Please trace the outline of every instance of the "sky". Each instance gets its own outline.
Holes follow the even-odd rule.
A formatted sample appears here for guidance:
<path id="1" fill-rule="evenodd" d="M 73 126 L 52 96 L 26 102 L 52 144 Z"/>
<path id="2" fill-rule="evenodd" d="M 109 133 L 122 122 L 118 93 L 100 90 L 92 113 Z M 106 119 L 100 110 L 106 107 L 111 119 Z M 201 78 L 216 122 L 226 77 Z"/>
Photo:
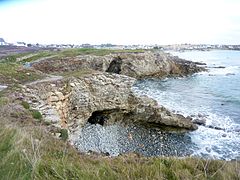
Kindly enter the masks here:
<path id="1" fill-rule="evenodd" d="M 45 44 L 58 43 L 84 44 L 82 43 L 99 44 L 109 43 L 116 44 L 179 44 L 183 43 L 200 44 L 240 44 L 240 0 L 0 0 L 0 36 L 9 42 L 20 41 L 24 41 L 28 43 L 40 43 Z"/>

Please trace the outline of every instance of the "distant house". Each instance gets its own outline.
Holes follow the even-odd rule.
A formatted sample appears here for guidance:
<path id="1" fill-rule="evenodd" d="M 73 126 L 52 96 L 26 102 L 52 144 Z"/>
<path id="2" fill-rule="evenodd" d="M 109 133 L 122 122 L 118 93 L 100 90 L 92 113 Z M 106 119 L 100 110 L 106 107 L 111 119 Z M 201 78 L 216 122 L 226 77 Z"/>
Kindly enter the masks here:
<path id="1" fill-rule="evenodd" d="M 94 48 L 94 46 L 90 44 L 82 44 L 81 47 L 84 48 Z"/>
<path id="2" fill-rule="evenodd" d="M 7 45 L 7 44 L 2 37 L 1 39 L 0 37 L 0 44 L 1 46 L 6 45 Z"/>
<path id="3" fill-rule="evenodd" d="M 26 48 L 27 44 L 24 42 L 17 42 L 13 45 L 20 46 L 25 46 Z"/>

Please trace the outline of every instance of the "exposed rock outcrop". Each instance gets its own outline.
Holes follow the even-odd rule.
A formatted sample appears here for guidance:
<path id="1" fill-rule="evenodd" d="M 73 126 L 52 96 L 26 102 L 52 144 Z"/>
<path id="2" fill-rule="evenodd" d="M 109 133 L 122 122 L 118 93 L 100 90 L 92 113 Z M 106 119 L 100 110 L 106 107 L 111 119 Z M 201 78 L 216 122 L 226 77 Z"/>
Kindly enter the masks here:
<path id="1" fill-rule="evenodd" d="M 105 71 L 110 72 L 111 72 L 119 74 L 122 74 L 139 79 L 140 78 L 152 77 L 156 77 L 160 78 L 168 76 L 183 76 L 190 75 L 197 72 L 204 70 L 205 69 L 197 65 L 197 64 L 193 62 L 184 60 L 177 57 L 175 57 L 163 52 L 158 53 L 148 52 L 144 52 L 146 53 L 132 54 L 123 54 L 119 55 L 111 61 L 109 68 Z"/>
<path id="2" fill-rule="evenodd" d="M 54 58 L 40 61 L 31 63 L 33 64 L 31 65 L 36 69 L 46 73 L 63 72 L 69 72 L 81 70 L 91 69 L 99 71 L 104 71 L 108 68 L 110 63 L 112 59 L 111 56 L 105 56 L 85 55 L 80 55 L 82 56 L 73 57 L 57 58 L 59 59 Z"/>
<path id="3" fill-rule="evenodd" d="M 56 124 L 56 126 L 67 127 L 73 131 L 84 125 L 88 122 L 93 123 L 106 124 L 110 124 L 116 121 L 128 122 L 132 121 L 137 122 L 152 123 L 162 125 L 191 129 L 196 129 L 196 126 L 191 121 L 191 119 L 186 118 L 181 115 L 175 114 L 172 113 L 163 107 L 158 105 L 156 101 L 145 96 L 137 97 L 131 90 L 131 88 L 136 79 L 122 75 L 99 72 L 77 78 L 70 78 L 63 80 L 59 80 L 55 82 L 44 82 L 37 84 L 29 85 L 25 92 L 26 97 L 31 97 L 28 101 L 37 109 L 41 112 L 48 121 Z"/>
<path id="4" fill-rule="evenodd" d="M 50 81 L 39 81 L 35 83 L 31 83 L 26 85 L 23 89 L 23 93 L 26 101 L 30 103 L 33 109 L 40 111 L 42 115 L 44 120 L 48 123 L 52 124 L 58 127 L 61 127 L 66 128 L 67 126 L 70 110 L 69 112 L 70 106 L 69 98 L 71 94 L 71 93 L 69 89 L 68 88 L 68 81 L 61 79 L 54 79 Z"/>
<path id="5" fill-rule="evenodd" d="M 54 72 L 69 72 L 81 70 L 85 69 L 89 69 L 106 72 L 121 74 L 136 78 L 155 77 L 178 76 L 183 76 L 195 73 L 205 69 L 202 67 L 198 66 L 198 64 L 190 61 L 187 61 L 163 52 L 155 52 L 147 51 L 143 53 L 124 53 L 112 54 L 103 56 L 85 55 L 78 56 L 73 58 L 51 59 L 41 61 L 33 64 L 34 68 L 47 73 Z"/>
<path id="6" fill-rule="evenodd" d="M 132 85 L 135 81 L 135 79 L 126 76 L 114 74 L 104 73 L 97 73 L 91 76 L 86 76 L 72 81 L 72 90 L 71 103 L 74 108 L 71 114 L 74 115 L 79 122 L 78 124 L 84 124 L 90 119 L 93 123 L 96 118 L 96 122 L 101 121 L 106 121 L 106 123 L 111 123 L 115 121 L 121 121 L 125 122 L 129 121 L 142 122 L 154 123 L 162 125 L 172 126 L 185 128 L 190 129 L 194 129 L 197 127 L 191 123 L 191 119 L 188 119 L 180 115 L 174 114 L 158 104 L 156 101 L 145 96 L 137 97 L 131 90 Z"/>

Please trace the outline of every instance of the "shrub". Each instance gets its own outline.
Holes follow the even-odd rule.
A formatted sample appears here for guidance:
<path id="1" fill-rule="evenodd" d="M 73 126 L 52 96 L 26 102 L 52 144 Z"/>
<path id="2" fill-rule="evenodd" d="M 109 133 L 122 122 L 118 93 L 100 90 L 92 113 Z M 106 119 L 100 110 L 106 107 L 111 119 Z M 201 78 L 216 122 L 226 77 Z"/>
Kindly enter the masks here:
<path id="1" fill-rule="evenodd" d="M 42 119 L 42 115 L 39 111 L 35 110 L 32 110 L 32 117 L 36 119 L 41 120 Z"/>
<path id="2" fill-rule="evenodd" d="M 24 108 L 26 109 L 30 109 L 30 106 L 28 102 L 24 101 L 21 102 L 23 103 L 21 103 Z"/>
<path id="3" fill-rule="evenodd" d="M 61 129 L 60 132 L 60 138 L 65 141 L 68 139 L 68 130 L 66 129 Z"/>

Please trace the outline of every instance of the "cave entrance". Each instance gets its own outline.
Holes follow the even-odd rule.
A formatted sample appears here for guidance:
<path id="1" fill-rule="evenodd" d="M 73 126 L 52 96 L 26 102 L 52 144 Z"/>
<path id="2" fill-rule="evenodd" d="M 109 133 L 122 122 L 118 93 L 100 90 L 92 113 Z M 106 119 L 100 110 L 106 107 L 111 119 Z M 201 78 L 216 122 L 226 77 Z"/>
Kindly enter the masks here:
<path id="1" fill-rule="evenodd" d="M 89 123 L 94 124 L 99 124 L 103 126 L 104 125 L 108 125 L 113 124 L 118 121 L 122 121 L 125 113 L 124 114 L 124 110 L 118 109 L 110 109 L 108 110 L 104 110 L 94 111 L 88 120 Z"/>
<path id="2" fill-rule="evenodd" d="M 94 124 L 99 124 L 103 126 L 105 121 L 107 121 L 108 118 L 107 117 L 104 112 L 105 111 L 97 111 L 93 112 L 91 116 L 88 120 L 89 123 Z"/>
<path id="3" fill-rule="evenodd" d="M 115 74 L 120 74 L 121 71 L 122 59 L 119 55 L 118 57 L 114 58 L 110 64 L 107 70 L 106 71 L 106 72 L 117 73 Z"/>

